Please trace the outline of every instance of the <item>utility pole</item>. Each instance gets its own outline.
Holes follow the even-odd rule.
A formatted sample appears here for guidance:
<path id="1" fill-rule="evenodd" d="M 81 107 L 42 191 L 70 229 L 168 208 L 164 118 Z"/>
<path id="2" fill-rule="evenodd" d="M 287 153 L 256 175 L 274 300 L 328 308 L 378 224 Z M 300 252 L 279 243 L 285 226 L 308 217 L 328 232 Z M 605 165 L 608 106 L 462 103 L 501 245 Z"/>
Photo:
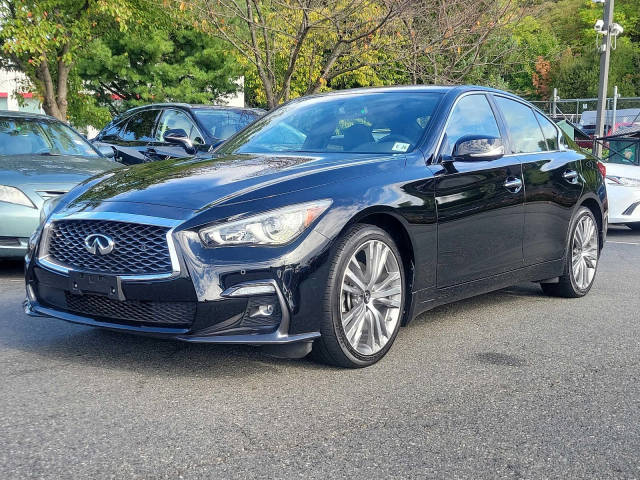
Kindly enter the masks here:
<path id="1" fill-rule="evenodd" d="M 616 127 L 616 118 L 617 104 L 617 100 L 619 95 L 618 93 L 618 89 L 617 85 L 615 85 L 613 91 L 613 98 L 612 113 L 612 117 L 611 124 L 612 134 L 615 133 Z"/>
<path id="2" fill-rule="evenodd" d="M 600 47 L 600 70 L 597 109 L 596 131 L 595 134 L 597 139 L 604 135 L 604 131 L 606 119 L 606 112 L 608 77 L 610 59 L 611 43 L 611 27 L 613 22 L 614 0 L 605 0 L 604 4 L 603 21 L 604 25 L 602 25 L 601 29 L 603 36 L 603 41 Z M 594 142 L 595 146 L 594 154 L 598 157 L 602 157 L 602 144 L 598 142 Z"/>

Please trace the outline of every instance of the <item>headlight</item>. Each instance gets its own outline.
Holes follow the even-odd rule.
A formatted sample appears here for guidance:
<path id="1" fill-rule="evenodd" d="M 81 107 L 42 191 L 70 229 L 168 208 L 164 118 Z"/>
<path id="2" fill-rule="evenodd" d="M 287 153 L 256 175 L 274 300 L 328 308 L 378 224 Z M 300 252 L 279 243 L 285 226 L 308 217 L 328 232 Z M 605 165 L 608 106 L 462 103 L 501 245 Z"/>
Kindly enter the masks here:
<path id="1" fill-rule="evenodd" d="M 32 201 L 19 189 L 11 186 L 0 185 L 0 201 L 9 203 L 22 205 L 33 208 L 36 208 Z"/>
<path id="2" fill-rule="evenodd" d="M 202 242 L 207 246 L 238 245 L 242 244 L 261 245 L 283 245 L 295 239 L 325 211 L 331 203 L 330 199 L 289 206 L 239 220 L 217 224 L 202 228 L 199 232 Z"/>
<path id="3" fill-rule="evenodd" d="M 611 175 L 607 175 L 606 178 L 609 182 L 616 185 L 636 187 L 640 187 L 640 179 L 635 179 L 635 178 L 615 176 Z"/>
<path id="4" fill-rule="evenodd" d="M 54 197 L 50 198 L 44 201 L 43 205 L 40 211 L 40 225 L 43 225 L 52 211 L 63 196 L 61 195 Z"/>

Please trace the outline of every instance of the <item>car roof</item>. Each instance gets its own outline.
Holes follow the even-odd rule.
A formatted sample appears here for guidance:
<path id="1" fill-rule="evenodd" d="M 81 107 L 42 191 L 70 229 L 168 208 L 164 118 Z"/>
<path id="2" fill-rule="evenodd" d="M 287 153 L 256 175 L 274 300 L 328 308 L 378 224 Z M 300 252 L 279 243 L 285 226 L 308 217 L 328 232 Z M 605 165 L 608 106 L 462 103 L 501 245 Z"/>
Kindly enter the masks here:
<path id="1" fill-rule="evenodd" d="M 262 109 L 256 108 L 249 108 L 233 106 L 198 104 L 192 104 L 176 102 L 170 102 L 166 103 L 155 103 L 131 108 L 120 114 L 119 116 L 129 115 L 134 112 L 148 109 L 152 109 L 174 107 L 185 109 L 204 110 L 202 109 L 212 110 L 235 111 L 241 112 L 246 111 L 262 114 L 266 112 Z"/>
<path id="2" fill-rule="evenodd" d="M 353 94 L 380 93 L 388 93 L 399 92 L 408 93 L 417 92 L 450 93 L 461 94 L 467 92 L 473 91 L 495 93 L 515 98 L 521 101 L 527 101 L 514 94 L 509 92 L 489 87 L 474 85 L 453 85 L 449 86 L 443 85 L 407 85 L 403 86 L 387 86 L 365 87 L 332 91 L 320 93 L 303 97 L 298 97 L 292 101 L 312 97 L 337 96 Z"/>
<path id="3" fill-rule="evenodd" d="M 60 121 L 53 117 L 43 114 L 28 112 L 16 111 L 4 110 L 0 110 L 0 117 L 5 118 L 14 118 L 37 119 L 53 121 Z"/>

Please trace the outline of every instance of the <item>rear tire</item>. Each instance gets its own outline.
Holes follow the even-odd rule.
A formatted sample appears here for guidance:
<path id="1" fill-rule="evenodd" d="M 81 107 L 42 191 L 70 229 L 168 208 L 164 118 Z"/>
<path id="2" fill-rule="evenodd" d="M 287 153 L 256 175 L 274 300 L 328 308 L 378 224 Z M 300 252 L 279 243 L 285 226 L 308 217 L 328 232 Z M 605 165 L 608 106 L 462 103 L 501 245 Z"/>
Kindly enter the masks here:
<path id="1" fill-rule="evenodd" d="M 348 230 L 338 242 L 332 255 L 327 286 L 323 301 L 323 318 L 320 328 L 321 337 L 314 342 L 312 354 L 316 359 L 332 365 L 349 368 L 359 368 L 371 365 L 380 360 L 390 349 L 397 335 L 403 317 L 405 298 L 405 275 L 401 256 L 393 240 L 384 230 L 372 225 L 359 224 Z"/>
<path id="2" fill-rule="evenodd" d="M 640 231 L 640 222 L 636 222 L 638 223 L 630 223 L 626 224 L 630 229 L 636 231 Z"/>
<path id="3" fill-rule="evenodd" d="M 587 294 L 591 288 L 594 281 L 600 254 L 598 225 L 592 212 L 587 207 L 581 207 L 572 220 L 569 235 L 563 273 L 559 278 L 559 283 L 541 283 L 541 287 L 544 293 L 551 296 L 570 298 L 578 298 Z"/>

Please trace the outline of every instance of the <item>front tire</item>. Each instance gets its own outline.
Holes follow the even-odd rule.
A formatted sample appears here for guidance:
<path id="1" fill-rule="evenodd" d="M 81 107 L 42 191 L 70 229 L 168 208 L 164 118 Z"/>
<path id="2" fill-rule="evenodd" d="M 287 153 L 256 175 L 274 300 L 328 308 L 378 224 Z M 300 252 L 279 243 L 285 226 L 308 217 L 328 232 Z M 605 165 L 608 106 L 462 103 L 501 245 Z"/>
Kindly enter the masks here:
<path id="1" fill-rule="evenodd" d="M 394 241 L 387 232 L 375 226 L 362 224 L 353 227 L 339 240 L 332 257 L 328 283 L 323 302 L 324 315 L 320 329 L 321 336 L 314 344 L 313 355 L 323 362 L 342 367 L 359 368 L 374 364 L 386 354 L 395 340 L 403 317 L 405 298 L 405 275 L 401 256 Z"/>
<path id="2" fill-rule="evenodd" d="M 541 283 L 541 287 L 544 293 L 551 296 L 570 298 L 578 298 L 587 294 L 591 288 L 594 281 L 600 254 L 599 242 L 598 225 L 592 212 L 587 207 L 581 207 L 572 219 L 563 275 L 559 277 L 559 283 Z"/>

